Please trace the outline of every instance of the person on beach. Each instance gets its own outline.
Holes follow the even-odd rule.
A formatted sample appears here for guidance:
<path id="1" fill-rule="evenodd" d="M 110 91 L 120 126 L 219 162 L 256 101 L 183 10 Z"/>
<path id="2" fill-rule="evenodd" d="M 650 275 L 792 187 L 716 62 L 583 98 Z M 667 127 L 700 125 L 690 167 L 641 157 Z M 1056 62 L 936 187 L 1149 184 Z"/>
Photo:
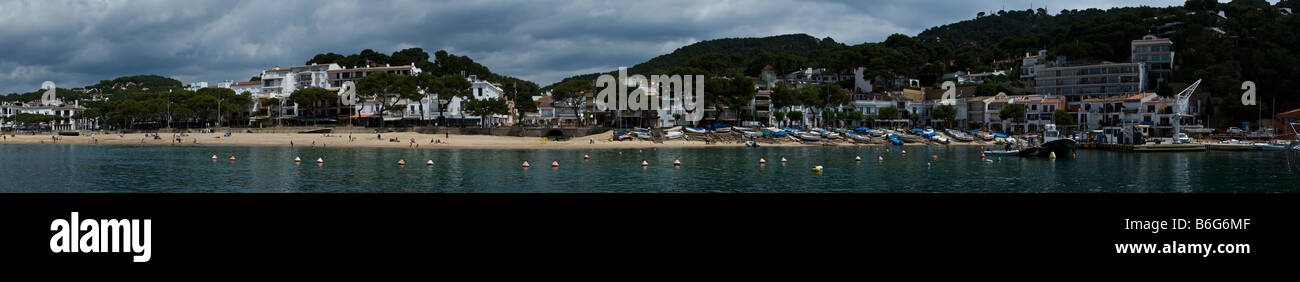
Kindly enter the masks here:
<path id="1" fill-rule="evenodd" d="M 311 144 L 311 148 L 315 148 L 316 142 L 313 140 Z"/>
<path id="2" fill-rule="evenodd" d="M 288 142 L 290 143 L 290 147 L 293 147 L 294 146 L 294 142 L 291 140 Z"/>

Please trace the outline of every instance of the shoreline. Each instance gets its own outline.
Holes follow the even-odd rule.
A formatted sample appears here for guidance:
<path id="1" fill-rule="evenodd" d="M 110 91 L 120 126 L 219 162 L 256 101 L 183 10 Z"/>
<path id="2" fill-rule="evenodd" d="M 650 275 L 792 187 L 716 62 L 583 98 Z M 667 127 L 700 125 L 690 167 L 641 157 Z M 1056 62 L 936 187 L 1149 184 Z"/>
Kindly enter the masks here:
<path id="1" fill-rule="evenodd" d="M 58 136 L 60 140 L 53 140 L 52 135 L 5 135 L 0 144 L 60 144 L 209 147 L 239 146 L 248 147 L 290 147 L 292 141 L 292 147 L 351 148 L 400 148 L 423 149 L 479 149 L 484 150 L 507 149 L 618 149 L 641 148 L 712 148 L 745 147 L 741 142 L 716 142 L 708 145 L 704 141 L 668 140 L 658 144 L 647 140 L 619 141 L 609 141 L 609 133 L 604 133 L 572 138 L 562 141 L 543 141 L 541 137 L 515 137 L 511 136 L 424 134 L 409 132 L 395 132 L 379 134 L 327 134 L 275 133 L 236 133 L 226 137 L 223 133 L 190 133 L 180 137 L 181 142 L 175 143 L 171 138 L 173 134 L 159 134 L 160 139 L 154 139 L 149 135 L 141 133 L 123 134 L 99 134 L 76 136 Z M 805 143 L 789 141 L 783 141 L 778 143 L 758 142 L 763 147 L 870 147 L 891 145 L 876 143 L 857 143 L 845 141 L 829 143 Z M 991 143 L 979 142 L 954 142 L 948 145 L 920 143 L 910 143 L 903 146 L 998 146 Z M 390 143 L 389 138 L 400 141 Z"/>

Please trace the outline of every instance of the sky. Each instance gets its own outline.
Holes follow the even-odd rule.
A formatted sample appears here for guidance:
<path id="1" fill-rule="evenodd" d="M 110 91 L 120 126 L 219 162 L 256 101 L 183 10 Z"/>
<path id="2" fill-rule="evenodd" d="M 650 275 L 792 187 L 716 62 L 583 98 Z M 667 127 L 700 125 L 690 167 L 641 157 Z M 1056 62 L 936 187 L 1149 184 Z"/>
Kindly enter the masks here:
<path id="1" fill-rule="evenodd" d="M 254 1 L 187 1 L 153 0 L 129 1 L 1 0 L 0 9 L 0 59 L 0 93 L 22 93 L 38 89 L 43 81 L 52 81 L 64 88 L 76 88 L 125 75 L 154 74 L 190 82 L 245 81 L 272 66 L 300 65 L 319 53 L 355 54 L 366 48 L 385 53 L 418 46 L 432 55 L 437 49 L 467 56 L 497 72 L 547 85 L 569 76 L 628 67 L 692 43 L 710 39 L 804 33 L 849 44 L 880 41 L 894 33 L 913 35 L 931 27 L 974 18 L 977 13 L 1044 7 L 1053 15 L 1064 9 L 1108 8 L 1119 6 L 1177 6 L 1185 1 L 1153 0 L 1036 0 L 1032 1 L 978 0 L 956 1 L 922 0 L 843 1 L 830 0 L 604 1 L 570 0 L 500 1 L 338 1 L 276 0 Z"/>

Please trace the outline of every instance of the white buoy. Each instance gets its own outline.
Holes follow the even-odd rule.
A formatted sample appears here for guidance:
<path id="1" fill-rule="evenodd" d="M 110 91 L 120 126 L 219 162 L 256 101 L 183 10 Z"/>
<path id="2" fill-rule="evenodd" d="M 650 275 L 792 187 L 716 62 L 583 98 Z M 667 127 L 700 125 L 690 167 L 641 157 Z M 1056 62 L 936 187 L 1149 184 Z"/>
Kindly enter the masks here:
<path id="1" fill-rule="evenodd" d="M 1055 160 L 1057 157 L 1055 153 L 1054 152 L 1050 152 L 1049 155 L 1049 159 Z"/>
<path id="2" fill-rule="evenodd" d="M 213 160 L 217 160 L 219 158 L 215 155 L 212 155 L 211 159 Z"/>
<path id="3" fill-rule="evenodd" d="M 405 165 L 406 163 L 404 159 L 398 159 L 400 160 L 396 163 L 399 165 Z"/>
<path id="4" fill-rule="evenodd" d="M 522 165 L 522 167 L 527 168 L 531 167 L 530 166 L 530 164 L 526 161 L 524 161 Z"/>
<path id="5" fill-rule="evenodd" d="M 300 157 L 296 156 L 295 155 L 294 162 L 296 163 L 301 162 L 301 161 Z"/>
<path id="6" fill-rule="evenodd" d="M 764 164 L 766 163 L 765 159 L 761 158 L 760 158 L 759 162 L 760 164 Z"/>
<path id="7" fill-rule="evenodd" d="M 559 167 L 558 161 L 553 161 L 553 164 L 552 162 L 551 167 Z"/>
<path id="8" fill-rule="evenodd" d="M 433 166 L 434 164 L 435 163 L 431 160 L 428 160 L 426 163 L 427 166 Z"/>
<path id="9" fill-rule="evenodd" d="M 901 154 L 907 154 L 907 152 L 904 148 L 902 151 L 901 149 Z"/>
<path id="10" fill-rule="evenodd" d="M 322 157 L 318 157 L 318 160 L 317 158 L 316 163 L 318 163 L 319 164 L 324 162 Z"/>
<path id="11" fill-rule="evenodd" d="M 883 156 L 879 156 L 879 154 L 877 160 L 879 162 L 884 161 Z"/>
<path id="12" fill-rule="evenodd" d="M 641 166 L 645 167 L 648 166 L 648 162 L 643 160 L 643 163 L 642 161 Z"/>
<path id="13" fill-rule="evenodd" d="M 589 155 L 584 155 L 584 159 L 590 159 Z"/>
<path id="14" fill-rule="evenodd" d="M 782 157 L 780 161 L 780 162 L 784 163 L 787 162 L 786 158 Z"/>
<path id="15" fill-rule="evenodd" d="M 860 162 L 861 160 L 860 156 L 855 156 L 855 161 Z"/>
<path id="16" fill-rule="evenodd" d="M 673 164 L 675 165 L 673 166 L 680 166 L 681 164 L 681 162 L 679 160 L 675 159 Z"/>

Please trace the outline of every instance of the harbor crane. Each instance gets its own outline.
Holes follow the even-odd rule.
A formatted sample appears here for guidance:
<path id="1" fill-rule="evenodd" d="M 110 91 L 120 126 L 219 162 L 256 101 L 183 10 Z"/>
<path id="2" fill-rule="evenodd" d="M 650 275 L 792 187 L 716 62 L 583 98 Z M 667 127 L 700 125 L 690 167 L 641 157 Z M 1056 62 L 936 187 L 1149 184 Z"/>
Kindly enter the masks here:
<path id="1" fill-rule="evenodd" d="M 1190 97 L 1191 97 L 1202 80 L 1198 79 L 1188 87 L 1175 95 L 1175 104 L 1173 112 L 1173 120 L 1172 122 L 1174 135 L 1181 132 L 1181 118 L 1186 114 Z"/>

